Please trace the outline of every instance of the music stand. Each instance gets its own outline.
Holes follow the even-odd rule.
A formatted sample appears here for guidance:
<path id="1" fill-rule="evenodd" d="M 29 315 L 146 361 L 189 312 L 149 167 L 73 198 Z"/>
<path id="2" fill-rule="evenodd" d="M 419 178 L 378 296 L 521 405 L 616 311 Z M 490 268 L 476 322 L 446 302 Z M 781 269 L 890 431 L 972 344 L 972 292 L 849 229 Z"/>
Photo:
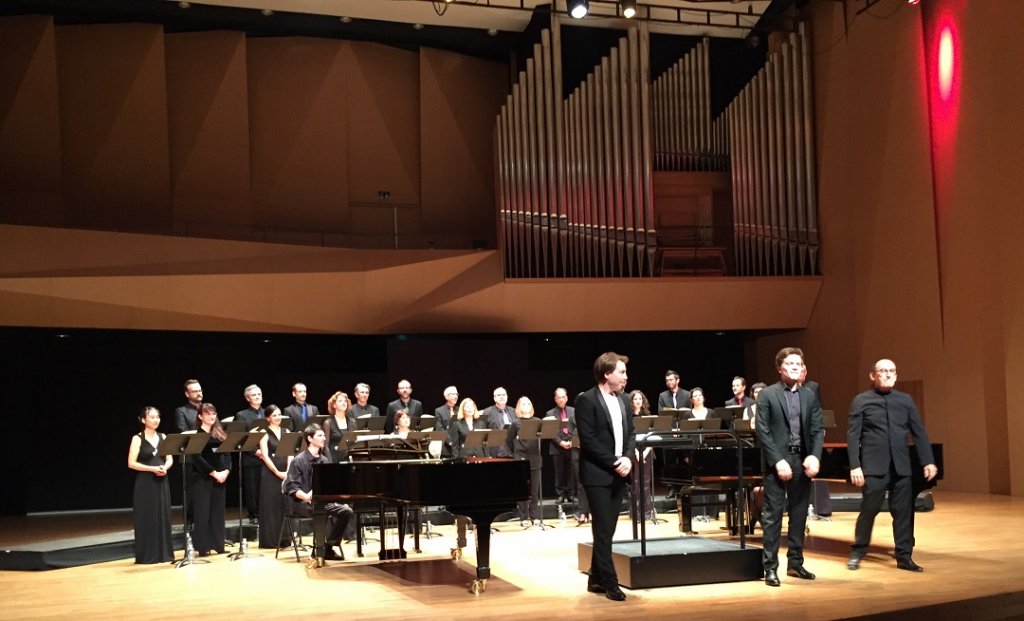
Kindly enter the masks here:
<path id="1" fill-rule="evenodd" d="M 366 417 L 361 417 L 356 420 L 356 431 L 375 431 L 379 433 L 383 431 L 386 417 L 384 416 L 364 416 Z"/>
<path id="2" fill-rule="evenodd" d="M 304 449 L 304 434 L 297 432 L 289 432 L 282 430 L 278 448 L 275 455 L 284 455 L 292 458 Z"/>
<path id="3" fill-rule="evenodd" d="M 183 506 L 183 532 L 185 536 L 185 543 L 182 560 L 173 562 L 176 569 L 187 565 L 203 563 L 209 563 L 208 559 L 195 559 L 187 515 L 188 502 L 187 497 L 187 479 L 188 475 L 184 461 L 184 455 L 192 455 L 201 453 L 209 439 L 209 434 L 204 432 L 196 433 L 188 433 L 168 434 L 160 444 L 158 454 L 162 456 L 171 455 L 177 455 L 181 457 L 182 468 Z M 190 461 L 188 467 L 192 467 Z"/>
<path id="4" fill-rule="evenodd" d="M 412 421 L 411 429 L 415 431 L 420 431 L 426 428 L 433 428 L 437 418 L 431 414 L 423 414 Z"/>
<path id="5" fill-rule="evenodd" d="M 485 457 L 487 455 L 488 448 L 492 446 L 500 446 L 505 444 L 508 431 L 507 429 L 494 430 L 490 429 L 474 429 L 469 432 L 464 443 L 464 447 L 471 448 L 481 448 Z"/>
<path id="6" fill-rule="evenodd" d="M 561 426 L 561 421 L 554 418 L 545 419 L 527 418 L 522 420 L 517 436 L 524 441 L 536 440 L 541 466 L 538 471 L 541 483 L 538 487 L 540 493 L 538 498 L 540 517 L 539 526 L 542 531 L 549 528 L 544 522 L 543 499 L 543 465 L 542 440 L 553 440 L 558 436 Z"/>
<path id="7" fill-rule="evenodd" d="M 243 477 L 242 468 L 242 453 L 254 451 L 259 448 L 260 441 L 264 432 L 231 431 L 215 451 L 219 453 L 238 453 L 238 476 L 239 506 L 238 547 L 238 551 L 228 555 L 229 559 L 233 561 L 243 558 L 263 556 L 260 553 L 248 553 L 248 543 L 243 533 L 242 500 L 242 481 Z M 228 424 L 233 427 L 240 424 L 245 427 L 246 423 L 242 421 L 234 421 Z"/>

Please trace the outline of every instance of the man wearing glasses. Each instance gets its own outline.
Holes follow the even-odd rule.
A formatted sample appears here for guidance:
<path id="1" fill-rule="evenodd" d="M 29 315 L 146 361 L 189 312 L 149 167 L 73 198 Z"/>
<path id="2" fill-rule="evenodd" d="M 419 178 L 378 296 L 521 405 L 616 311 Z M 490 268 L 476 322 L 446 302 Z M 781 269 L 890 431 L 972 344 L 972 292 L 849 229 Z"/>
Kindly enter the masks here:
<path id="1" fill-rule="evenodd" d="M 862 503 L 855 530 L 855 538 L 847 565 L 849 570 L 857 570 L 869 546 L 875 518 L 887 491 L 893 522 L 896 564 L 899 569 L 916 572 L 924 570 L 912 560 L 914 539 L 913 526 L 913 501 L 910 455 L 906 439 L 909 432 L 912 436 L 925 478 L 930 481 L 938 474 L 929 439 L 911 395 L 893 389 L 897 378 L 895 362 L 887 359 L 877 361 L 869 377 L 874 387 L 854 397 L 848 422 L 848 452 L 853 485 L 863 488 Z"/>

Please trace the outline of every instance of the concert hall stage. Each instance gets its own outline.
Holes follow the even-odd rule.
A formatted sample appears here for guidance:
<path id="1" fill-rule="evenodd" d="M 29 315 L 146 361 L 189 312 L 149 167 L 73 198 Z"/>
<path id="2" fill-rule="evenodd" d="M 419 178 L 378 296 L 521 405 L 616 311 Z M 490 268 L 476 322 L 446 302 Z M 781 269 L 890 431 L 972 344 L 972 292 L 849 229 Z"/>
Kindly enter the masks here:
<path id="1" fill-rule="evenodd" d="M 761 617 L 811 619 L 858 618 L 999 619 L 1024 616 L 1024 537 L 1024 501 L 1014 497 L 936 491 L 936 510 L 917 514 L 917 550 L 914 557 L 926 570 L 920 574 L 896 570 L 892 557 L 891 521 L 887 514 L 878 515 L 874 544 L 859 572 L 845 568 L 856 513 L 835 513 L 830 521 L 811 521 L 806 551 L 807 567 L 819 577 L 813 582 L 782 576 L 782 588 L 769 588 L 759 580 L 624 590 L 629 598 L 620 604 L 586 591 L 586 576 L 578 570 L 578 544 L 590 542 L 590 526 L 548 519 L 549 530 L 521 529 L 518 522 L 499 522 L 491 539 L 491 578 L 484 593 L 475 597 L 466 589 L 474 574 L 475 552 L 469 547 L 461 560 L 451 560 L 454 526 L 436 526 L 439 536 L 422 542 L 423 554 L 414 553 L 408 540 L 409 562 L 378 562 L 375 554 L 310 570 L 289 551 L 275 560 L 273 550 L 251 550 L 263 555 L 232 562 L 225 554 L 209 558 L 211 563 L 174 569 L 172 565 L 138 566 L 129 558 L 51 571 L 6 571 L 1 574 L 7 617 L 25 619 L 72 617 L 79 619 L 184 618 L 195 616 L 294 619 L 340 614 L 357 620 L 507 619 L 511 617 L 585 619 L 747 619 Z M 131 531 L 131 512 L 0 518 L 0 550 L 31 546 L 45 542 Z M 647 528 L 650 539 L 671 540 L 678 536 L 676 515 L 662 513 L 667 522 Z M 718 522 L 697 525 L 699 538 L 734 546 Z M 615 538 L 624 545 L 631 537 L 630 522 L 622 517 Z M 749 541 L 752 551 L 760 548 L 759 530 Z M 354 544 L 345 544 L 346 556 L 355 558 Z"/>

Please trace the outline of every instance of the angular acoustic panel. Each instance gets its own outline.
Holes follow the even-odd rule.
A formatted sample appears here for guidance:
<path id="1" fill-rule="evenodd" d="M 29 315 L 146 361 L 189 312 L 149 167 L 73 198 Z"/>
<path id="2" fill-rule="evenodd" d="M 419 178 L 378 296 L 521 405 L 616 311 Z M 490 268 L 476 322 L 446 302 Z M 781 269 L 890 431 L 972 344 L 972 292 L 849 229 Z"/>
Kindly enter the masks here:
<path id="1" fill-rule="evenodd" d="M 0 213 L 4 221 L 31 224 L 60 224 L 63 220 L 61 185 L 60 127 L 55 45 L 52 18 L 44 16 L 19 16 L 0 19 Z"/>
<path id="2" fill-rule="evenodd" d="M 347 190 L 348 133 L 346 111 L 346 95 L 349 71 L 343 50 L 347 43 L 334 40 L 299 38 L 261 38 L 248 40 L 248 83 L 252 157 L 251 182 L 254 224 L 268 228 L 290 230 L 344 232 L 348 223 Z"/>
<path id="3" fill-rule="evenodd" d="M 250 202 L 250 152 L 246 49 L 246 38 L 242 32 L 196 32 L 165 35 L 172 201 L 175 229 L 181 232 L 201 231 L 205 223 L 226 223 L 249 226 L 253 221 Z"/>
<path id="4" fill-rule="evenodd" d="M 165 60 L 162 27 L 148 24 L 119 24 L 113 25 L 61 26 L 55 28 L 59 79 L 64 197 L 68 222 L 75 225 L 166 230 L 170 225 L 170 188 Z"/>

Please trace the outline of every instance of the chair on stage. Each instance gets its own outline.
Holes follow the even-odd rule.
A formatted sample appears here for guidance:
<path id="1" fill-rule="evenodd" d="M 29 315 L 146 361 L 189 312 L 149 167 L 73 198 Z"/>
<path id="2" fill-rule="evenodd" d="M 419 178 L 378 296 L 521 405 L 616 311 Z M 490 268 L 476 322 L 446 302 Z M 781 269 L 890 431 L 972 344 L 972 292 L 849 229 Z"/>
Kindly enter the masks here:
<path id="1" fill-rule="evenodd" d="M 308 552 L 312 546 L 305 545 L 302 540 L 301 530 L 304 521 L 308 523 L 309 530 L 312 531 L 312 516 L 301 516 L 293 512 L 291 498 L 286 494 L 282 493 L 282 501 L 284 505 L 282 524 L 278 537 L 278 547 L 275 553 L 275 560 L 281 550 L 290 547 L 294 550 L 297 562 L 302 562 L 300 552 Z M 287 532 L 289 544 L 283 548 L 280 544 Z"/>

